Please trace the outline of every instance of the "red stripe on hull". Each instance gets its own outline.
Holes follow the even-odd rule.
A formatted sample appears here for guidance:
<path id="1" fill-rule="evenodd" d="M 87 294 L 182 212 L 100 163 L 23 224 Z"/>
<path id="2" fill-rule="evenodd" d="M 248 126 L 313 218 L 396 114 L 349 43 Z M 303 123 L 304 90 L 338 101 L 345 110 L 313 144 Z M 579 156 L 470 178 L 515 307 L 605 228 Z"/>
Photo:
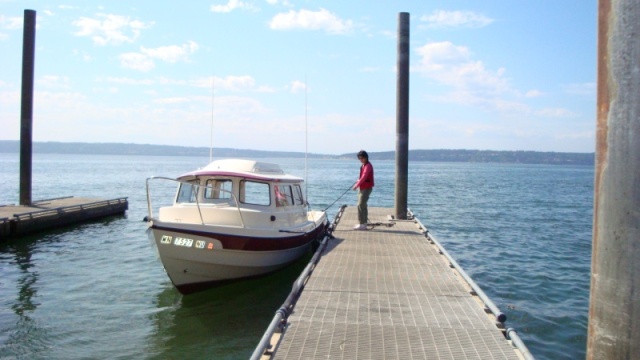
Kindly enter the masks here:
<path id="1" fill-rule="evenodd" d="M 223 249 L 230 250 L 259 251 L 267 251 L 284 250 L 298 247 L 306 245 L 314 240 L 324 233 L 326 228 L 324 224 L 307 233 L 298 234 L 291 236 L 274 238 L 260 237 L 251 237 L 218 233 L 214 233 L 182 229 L 178 229 L 154 225 L 151 226 L 152 229 L 160 231 L 168 231 L 194 235 L 206 238 L 216 239 L 222 243 Z"/>

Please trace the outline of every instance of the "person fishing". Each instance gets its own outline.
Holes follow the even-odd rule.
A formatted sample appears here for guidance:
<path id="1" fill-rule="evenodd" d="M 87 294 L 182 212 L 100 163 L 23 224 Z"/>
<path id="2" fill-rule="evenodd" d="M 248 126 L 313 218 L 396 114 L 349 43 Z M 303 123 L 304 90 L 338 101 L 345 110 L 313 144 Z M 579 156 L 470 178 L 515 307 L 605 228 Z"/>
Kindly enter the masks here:
<path id="1" fill-rule="evenodd" d="M 368 210 L 367 203 L 374 186 L 374 170 L 372 165 L 369 161 L 369 157 L 367 151 L 362 150 L 357 153 L 357 156 L 361 163 L 359 180 L 352 187 L 353 190 L 359 189 L 358 194 L 357 206 L 359 223 L 354 226 L 354 230 L 367 230 Z"/>

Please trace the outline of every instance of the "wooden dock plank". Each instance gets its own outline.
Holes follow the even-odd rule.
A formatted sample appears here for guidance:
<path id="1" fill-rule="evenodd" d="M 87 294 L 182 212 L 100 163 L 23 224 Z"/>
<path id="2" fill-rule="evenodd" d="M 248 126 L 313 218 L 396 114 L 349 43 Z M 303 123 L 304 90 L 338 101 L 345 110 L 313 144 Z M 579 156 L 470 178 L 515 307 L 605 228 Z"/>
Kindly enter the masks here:
<path id="1" fill-rule="evenodd" d="M 356 222 L 357 208 L 347 208 L 333 234 L 336 238 L 329 243 L 289 317 L 287 326 L 275 350 L 273 358 L 294 359 L 521 359 L 521 355 L 505 338 L 495 322 L 475 297 L 470 294 L 469 288 L 434 245 L 428 243 L 416 223 L 409 221 L 390 221 L 388 217 L 394 209 L 369 208 L 369 220 L 374 223 L 393 224 L 393 227 L 379 226 L 367 231 L 357 231 L 350 229 Z"/>

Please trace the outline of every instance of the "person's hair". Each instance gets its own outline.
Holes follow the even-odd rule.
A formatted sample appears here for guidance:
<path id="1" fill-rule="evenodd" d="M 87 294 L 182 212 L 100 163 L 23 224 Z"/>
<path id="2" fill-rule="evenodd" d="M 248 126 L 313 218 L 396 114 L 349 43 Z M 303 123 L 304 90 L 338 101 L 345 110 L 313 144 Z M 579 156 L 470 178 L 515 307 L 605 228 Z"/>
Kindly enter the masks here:
<path id="1" fill-rule="evenodd" d="M 358 152 L 357 155 L 358 158 L 362 157 L 368 160 L 369 157 L 367 152 L 363 150 L 362 150 Z"/>

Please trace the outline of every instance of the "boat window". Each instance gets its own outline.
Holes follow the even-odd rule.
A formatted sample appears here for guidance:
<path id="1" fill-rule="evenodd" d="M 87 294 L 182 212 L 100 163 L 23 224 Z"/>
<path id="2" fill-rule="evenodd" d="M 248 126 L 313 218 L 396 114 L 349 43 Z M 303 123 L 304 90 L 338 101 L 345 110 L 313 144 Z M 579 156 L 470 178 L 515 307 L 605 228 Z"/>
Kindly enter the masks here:
<path id="1" fill-rule="evenodd" d="M 196 197 L 196 192 L 195 187 L 193 184 L 181 183 L 179 188 L 178 193 L 176 200 L 176 203 L 191 203 L 196 202 L 195 195 Z"/>
<path id="2" fill-rule="evenodd" d="M 304 199 L 300 185 L 294 185 L 294 200 L 296 205 L 303 205 L 304 203 Z"/>
<path id="3" fill-rule="evenodd" d="M 293 199 L 293 195 L 291 185 L 275 185 L 274 188 L 276 200 L 276 206 L 279 207 L 288 206 L 294 204 Z"/>
<path id="4" fill-rule="evenodd" d="M 266 183 L 252 181 L 246 180 L 240 181 L 240 202 L 248 204 L 262 205 L 269 206 L 270 204 L 269 185 Z"/>
<path id="5" fill-rule="evenodd" d="M 205 195 L 204 193 L 205 199 L 232 199 L 232 181 L 228 179 L 208 179 L 206 182 Z"/>

